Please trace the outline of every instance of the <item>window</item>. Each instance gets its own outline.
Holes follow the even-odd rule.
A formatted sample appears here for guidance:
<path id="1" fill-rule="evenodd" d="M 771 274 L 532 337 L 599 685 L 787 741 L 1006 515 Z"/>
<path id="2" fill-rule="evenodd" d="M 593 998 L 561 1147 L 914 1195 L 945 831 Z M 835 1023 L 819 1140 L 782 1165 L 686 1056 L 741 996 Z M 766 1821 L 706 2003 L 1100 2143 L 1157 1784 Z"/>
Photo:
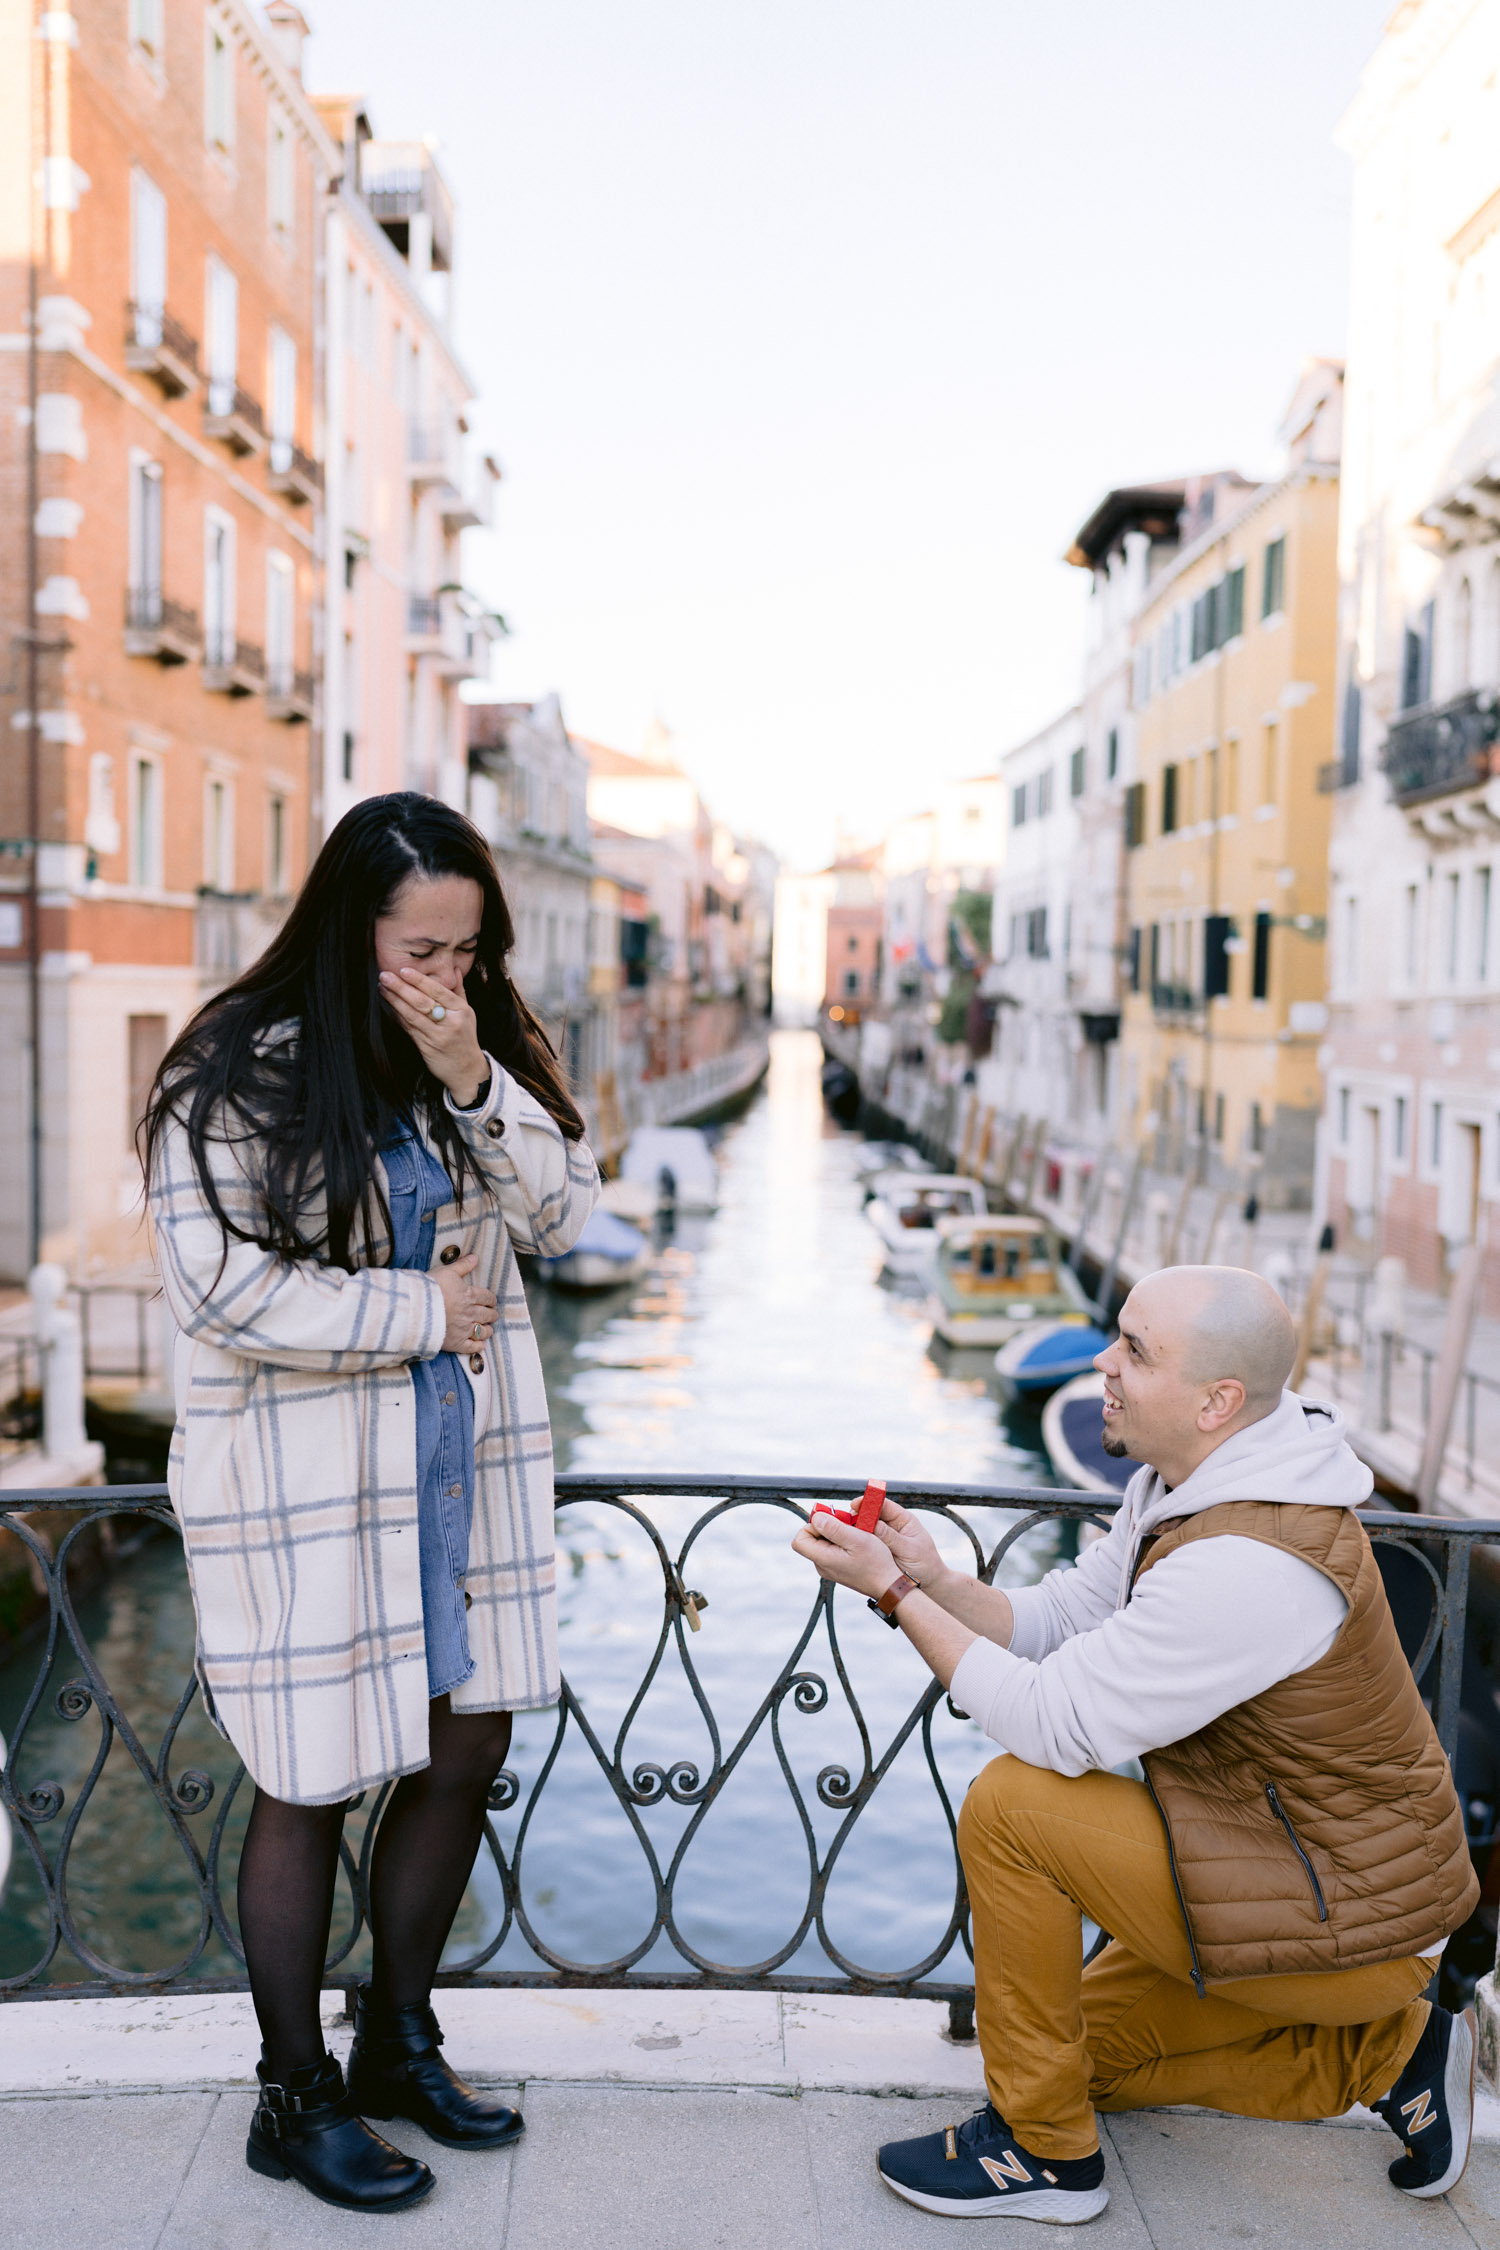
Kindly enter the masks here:
<path id="1" fill-rule="evenodd" d="M 159 890 L 162 886 L 161 845 L 161 770 L 155 760 L 137 755 L 132 762 L 130 797 L 129 854 L 131 883 L 140 889 Z"/>
<path id="2" fill-rule="evenodd" d="M 1404 631 L 1401 687 L 1402 709 L 1409 709 L 1428 702 L 1431 691 L 1431 665 L 1434 613 L 1434 605 L 1430 601 Z"/>
<path id="3" fill-rule="evenodd" d="M 1127 850 L 1139 847 L 1145 840 L 1145 784 L 1138 782 L 1129 786 L 1124 793 L 1124 840 Z"/>
<path id="4" fill-rule="evenodd" d="M 163 50 L 163 0 L 129 0 L 129 36 L 132 45 L 154 61 L 159 61 Z"/>
<path id="5" fill-rule="evenodd" d="M 205 135 L 210 147 L 226 154 L 233 149 L 235 116 L 234 81 L 234 53 L 227 32 L 210 22 L 206 28 L 205 108 Z"/>
<path id="6" fill-rule="evenodd" d="M 290 467 L 296 426 L 297 376 L 297 349 L 295 340 L 282 329 L 272 326 L 268 350 L 268 395 L 271 467 L 280 473 Z"/>
<path id="7" fill-rule="evenodd" d="M 1439 1166 L 1441 1162 L 1443 1138 L 1443 1104 L 1433 1103 L 1430 1114 L 1430 1127 L 1429 1160 L 1432 1166 Z"/>
<path id="8" fill-rule="evenodd" d="M 1341 716 L 1340 757 L 1340 781 L 1342 786 L 1352 786 L 1359 779 L 1362 714 L 1362 690 L 1352 668 L 1345 687 Z"/>
<path id="9" fill-rule="evenodd" d="M 1347 1147 L 1349 1142 L 1351 1117 L 1351 1095 L 1348 1087 L 1341 1087 L 1338 1092 L 1338 1139 L 1341 1146 Z"/>
<path id="10" fill-rule="evenodd" d="M 858 948 L 858 939 L 856 935 L 850 934 L 847 939 L 847 950 L 851 952 L 857 952 Z"/>
<path id="11" fill-rule="evenodd" d="M 1161 833 L 1165 835 L 1175 831 L 1178 824 L 1178 767 L 1170 763 L 1164 766 L 1162 775 L 1161 814 Z"/>
<path id="12" fill-rule="evenodd" d="M 843 986 L 846 997 L 857 997 L 860 990 L 860 979 L 858 971 L 850 970 L 845 972 Z M 551 935 L 549 917 L 549 937 Z"/>
<path id="13" fill-rule="evenodd" d="M 1457 982 L 1460 962 L 1461 908 L 1460 876 L 1456 872 L 1446 875 L 1444 886 L 1444 959 L 1446 979 L 1450 984 Z"/>
<path id="14" fill-rule="evenodd" d="M 1237 737 L 1226 740 L 1225 753 L 1225 786 L 1224 809 L 1228 815 L 1237 815 L 1239 803 L 1239 747 Z"/>
<path id="15" fill-rule="evenodd" d="M 1012 827 L 1017 828 L 1025 824 L 1027 817 L 1028 795 L 1027 785 L 1023 783 L 1014 786 L 1012 793 Z"/>
<path id="16" fill-rule="evenodd" d="M 1036 813 L 1038 818 L 1046 817 L 1052 811 L 1053 795 L 1053 770 L 1048 768 L 1038 775 L 1036 781 Z"/>
<path id="17" fill-rule="evenodd" d="M 1488 981 L 1489 971 L 1492 871 L 1488 865 L 1475 870 L 1474 929 L 1474 981 L 1481 984 Z"/>
<path id="18" fill-rule="evenodd" d="M 1108 733 L 1106 741 L 1106 779 L 1112 781 L 1117 778 L 1119 745 L 1118 730 L 1111 728 Z"/>
<path id="19" fill-rule="evenodd" d="M 289 235 L 295 223 L 295 144 L 286 119 L 273 107 L 269 116 L 267 170 L 268 222 L 274 232 Z"/>
<path id="20" fill-rule="evenodd" d="M 268 802 L 266 873 L 266 888 L 271 897 L 284 897 L 288 891 L 288 828 L 286 799 L 282 794 L 272 792 Z"/>
<path id="21" fill-rule="evenodd" d="M 1267 544 L 1263 556 L 1262 568 L 1261 611 L 1262 621 L 1280 613 L 1284 607 L 1285 573 L 1285 537 L 1281 536 Z"/>
<path id="22" fill-rule="evenodd" d="M 236 634 L 235 529 L 234 519 L 215 507 L 205 510 L 204 662 L 211 666 L 227 665 L 234 660 Z"/>
<path id="23" fill-rule="evenodd" d="M 1223 583 L 1222 619 L 1223 623 L 1222 638 L 1227 641 L 1239 637 L 1244 631 L 1244 592 L 1245 570 L 1242 564 L 1229 571 Z"/>
<path id="24" fill-rule="evenodd" d="M 1227 915 L 1211 914 L 1204 919 L 1204 996 L 1206 1000 L 1227 996 L 1230 991 L 1230 956 L 1227 944 L 1233 933 L 1233 923 Z"/>
<path id="25" fill-rule="evenodd" d="M 128 1111 L 126 1122 L 125 1145 L 127 1152 L 134 1151 L 136 1131 L 145 1114 L 157 1073 L 167 1048 L 167 1017 L 159 1014 L 133 1014 L 127 1017 Z"/>
<path id="26" fill-rule="evenodd" d="M 1392 1132 L 1393 1154 L 1396 1161 L 1405 1162 L 1407 1154 L 1408 1109 L 1406 1096 L 1395 1096 L 1392 1109 Z"/>
<path id="27" fill-rule="evenodd" d="M 160 345 L 162 335 L 161 319 L 167 296 L 167 207 L 165 195 L 151 178 L 138 167 L 132 167 L 130 185 L 131 257 L 131 290 L 135 343 L 144 346 Z"/>
<path id="28" fill-rule="evenodd" d="M 206 324 L 209 413 L 225 416 L 232 411 L 237 380 L 238 339 L 238 289 L 235 274 L 212 253 L 207 260 L 206 287 Z"/>
<path id="29" fill-rule="evenodd" d="M 1078 747 L 1071 753 L 1069 769 L 1069 794 L 1075 800 L 1084 794 L 1086 770 L 1086 754 L 1083 747 Z"/>
<path id="30" fill-rule="evenodd" d="M 1256 914 L 1254 928 L 1252 962 L 1252 1000 L 1263 1001 L 1267 999 L 1269 990 L 1270 947 L 1272 920 L 1270 914 L 1262 911 Z"/>
<path id="31" fill-rule="evenodd" d="M 161 623 L 163 488 L 161 464 L 138 453 L 133 453 L 130 468 L 128 533 L 130 622 L 139 628 Z"/>
<path id="32" fill-rule="evenodd" d="M 1025 917 L 1025 947 L 1028 958 L 1046 960 L 1049 956 L 1047 926 L 1047 910 L 1044 906 L 1028 911 Z"/>
<path id="33" fill-rule="evenodd" d="M 1126 970 L 1128 989 L 1134 993 L 1139 993 L 1141 986 L 1142 929 L 1137 926 L 1131 928 L 1128 934 L 1126 956 Z"/>
<path id="34" fill-rule="evenodd" d="M 1216 1143 L 1223 1144 L 1225 1129 L 1225 1095 L 1219 1091 L 1214 1098 L 1214 1111 L 1213 1138 Z"/>
<path id="35" fill-rule="evenodd" d="M 267 555 L 265 648 L 268 690 L 272 696 L 286 696 L 292 692 L 295 657 L 295 576 L 292 561 L 283 554 L 273 552 Z"/>
<path id="36" fill-rule="evenodd" d="M 233 800 L 231 784 L 221 777 L 211 776 L 204 783 L 203 880 L 207 889 L 230 893 L 234 888 Z"/>
<path id="37" fill-rule="evenodd" d="M 1418 974 L 1420 926 L 1420 900 L 1419 885 L 1413 884 L 1405 887 L 1403 907 L 1402 958 L 1403 975 L 1407 984 L 1415 984 Z"/>
<path id="38" fill-rule="evenodd" d="M 1211 637 L 1212 627 L 1212 588 L 1199 596 L 1192 603 L 1190 615 L 1190 661 L 1197 664 L 1215 644 Z"/>
<path id="39" fill-rule="evenodd" d="M 1359 984 L 1361 923 L 1360 899 L 1352 894 L 1344 900 L 1340 976 L 1340 980 L 1346 989 L 1353 989 Z"/>
<path id="40" fill-rule="evenodd" d="M 1264 1122 L 1260 1102 L 1252 1102 L 1250 1106 L 1249 1135 L 1250 1150 L 1254 1153 L 1261 1153 L 1264 1148 Z"/>
<path id="41" fill-rule="evenodd" d="M 1134 661 L 1132 701 L 1136 708 L 1142 708 L 1149 702 L 1151 693 L 1151 649 L 1149 643 L 1137 648 Z"/>
<path id="42" fill-rule="evenodd" d="M 1149 983 L 1153 996 L 1160 981 L 1162 961 L 1161 925 L 1154 923 L 1149 926 Z"/>

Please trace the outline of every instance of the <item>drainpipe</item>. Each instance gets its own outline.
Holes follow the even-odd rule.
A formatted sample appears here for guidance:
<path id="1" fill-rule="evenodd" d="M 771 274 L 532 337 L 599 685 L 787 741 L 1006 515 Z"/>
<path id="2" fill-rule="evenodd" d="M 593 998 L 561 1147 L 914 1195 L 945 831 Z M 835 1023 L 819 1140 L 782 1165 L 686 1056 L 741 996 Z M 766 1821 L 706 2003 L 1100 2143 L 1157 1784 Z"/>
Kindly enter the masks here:
<path id="1" fill-rule="evenodd" d="M 27 964 L 30 1061 L 29 1269 L 40 1261 L 43 1217 L 42 1170 L 41 972 L 39 859 L 41 819 L 41 732 L 37 600 L 40 588 L 37 516 L 39 505 L 39 463 L 37 421 L 39 390 L 39 287 L 36 192 L 34 186 L 28 279 L 27 353 L 26 614 L 24 634 L 28 755 L 27 806 L 29 865 L 27 904 Z M 41 178 L 50 178 L 50 42 L 42 41 L 43 61 Z"/>

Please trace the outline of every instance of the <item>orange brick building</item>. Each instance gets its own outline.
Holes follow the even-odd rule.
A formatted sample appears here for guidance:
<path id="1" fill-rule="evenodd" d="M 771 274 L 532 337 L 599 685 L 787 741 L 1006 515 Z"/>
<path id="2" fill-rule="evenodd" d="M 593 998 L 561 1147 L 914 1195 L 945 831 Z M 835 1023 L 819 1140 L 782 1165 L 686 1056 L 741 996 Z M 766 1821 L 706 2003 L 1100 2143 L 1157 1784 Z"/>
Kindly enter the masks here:
<path id="1" fill-rule="evenodd" d="M 205 993 L 259 950 L 302 876 L 322 778 L 317 705 L 321 579 L 319 255 L 324 199 L 340 158 L 300 85 L 301 17 L 289 0 L 270 0 L 263 23 L 236 0 L 75 0 L 74 10 L 13 5 L 0 12 L 0 609 L 7 648 L 0 665 L 0 1140 L 0 1274 L 20 1275 L 39 1250 L 83 1273 L 128 1256 L 139 1238 L 132 1132 L 162 1048 Z"/>

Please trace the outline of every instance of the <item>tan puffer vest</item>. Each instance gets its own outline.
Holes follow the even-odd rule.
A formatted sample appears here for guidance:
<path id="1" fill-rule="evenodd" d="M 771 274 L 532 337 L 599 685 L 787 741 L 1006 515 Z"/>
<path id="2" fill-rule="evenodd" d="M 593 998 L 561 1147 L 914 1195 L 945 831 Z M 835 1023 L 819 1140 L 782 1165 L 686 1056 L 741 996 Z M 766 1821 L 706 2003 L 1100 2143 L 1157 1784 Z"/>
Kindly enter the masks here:
<path id="1" fill-rule="evenodd" d="M 1349 1968 L 1431 1953 L 1470 1915 L 1479 1897 L 1452 1775 L 1403 1654 L 1367 1533 L 1351 1510 L 1244 1501 L 1226 1504 L 1165 1525 L 1144 1542 L 1134 1579 L 1194 1540 L 1230 1535 L 1254 1538 L 1296 1555 L 1334 1581 L 1350 1607 L 1333 1647 L 1313 1665 L 1227 1712 L 1195 1734 L 1144 1758 L 1147 1780 L 1164 1819 L 1198 1982 Z"/>

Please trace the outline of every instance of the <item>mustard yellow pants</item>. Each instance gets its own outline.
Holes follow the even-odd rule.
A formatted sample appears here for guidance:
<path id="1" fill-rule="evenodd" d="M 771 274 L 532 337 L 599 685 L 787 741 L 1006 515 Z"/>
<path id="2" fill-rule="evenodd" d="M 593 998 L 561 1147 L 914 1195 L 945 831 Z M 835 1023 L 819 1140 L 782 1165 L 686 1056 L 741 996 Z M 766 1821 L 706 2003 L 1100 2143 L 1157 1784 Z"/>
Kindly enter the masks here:
<path id="1" fill-rule="evenodd" d="M 1066 1778 L 1002 1754 L 977 1777 L 966 1796 L 957 1832 L 973 1913 L 977 2027 L 990 2098 L 1023 2147 L 1041 2156 L 1080 2158 L 1099 2145 L 1094 2112 L 1184 2103 L 1273 2120 L 1330 2117 L 1387 2094 L 1417 2045 L 1429 2013 L 1423 1995 L 1436 1961 L 1409 1958 L 1369 1967 L 1210 1984 L 1205 1999 L 1196 1994 L 1160 1816 L 1143 1784 L 1103 1772 Z M 1114 1940 L 1085 1970 L 1081 1925 L 1086 1914 Z"/>

